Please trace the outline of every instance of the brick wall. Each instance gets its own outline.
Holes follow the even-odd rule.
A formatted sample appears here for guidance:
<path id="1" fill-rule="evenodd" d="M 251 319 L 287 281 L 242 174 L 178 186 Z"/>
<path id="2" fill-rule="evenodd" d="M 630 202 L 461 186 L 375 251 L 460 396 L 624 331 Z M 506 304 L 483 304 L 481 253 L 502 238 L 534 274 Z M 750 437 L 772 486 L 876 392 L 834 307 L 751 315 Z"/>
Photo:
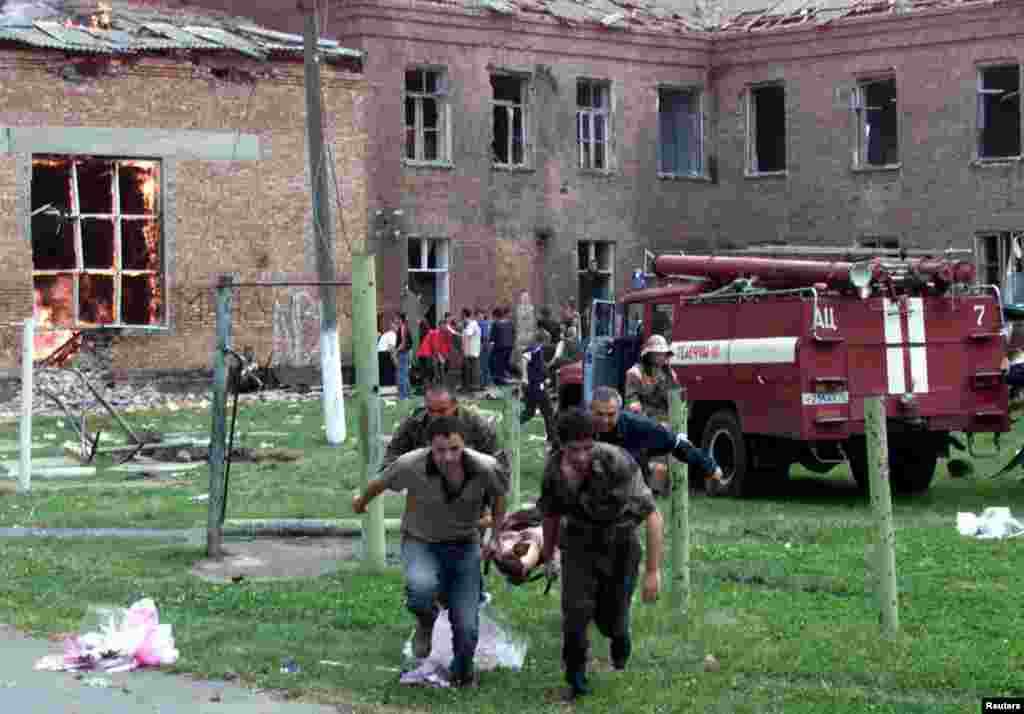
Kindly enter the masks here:
<path id="1" fill-rule="evenodd" d="M 316 278 L 306 151 L 302 63 L 229 63 L 256 78 L 250 82 L 228 82 L 215 78 L 207 60 L 145 58 L 110 75 L 71 84 L 55 72 L 65 60 L 58 54 L 7 50 L 0 55 L 6 78 L 0 85 L 0 127 L 101 127 L 239 132 L 260 137 L 260 161 L 206 161 L 165 158 L 165 219 L 174 225 L 173 245 L 168 245 L 170 330 L 148 336 L 122 335 L 114 340 L 115 369 L 204 368 L 210 364 L 214 338 L 214 296 L 211 288 L 220 273 L 232 273 L 240 280 Z M 342 201 L 343 211 L 334 210 L 338 238 L 336 256 L 339 278 L 348 279 L 351 252 L 364 249 L 367 218 L 365 81 L 326 64 L 323 68 L 325 135 L 336 161 L 337 186 L 331 198 Z M 8 324 L 29 317 L 32 311 L 31 247 L 25 236 L 29 156 L 0 154 L 0 331 L 0 368 L 9 368 L 19 360 L 18 336 Z M 261 360 L 270 355 L 274 341 L 274 304 L 287 305 L 296 289 L 242 290 L 234 305 L 234 346 L 252 345 Z M 343 361 L 351 361 L 350 290 L 338 291 L 339 319 Z"/>

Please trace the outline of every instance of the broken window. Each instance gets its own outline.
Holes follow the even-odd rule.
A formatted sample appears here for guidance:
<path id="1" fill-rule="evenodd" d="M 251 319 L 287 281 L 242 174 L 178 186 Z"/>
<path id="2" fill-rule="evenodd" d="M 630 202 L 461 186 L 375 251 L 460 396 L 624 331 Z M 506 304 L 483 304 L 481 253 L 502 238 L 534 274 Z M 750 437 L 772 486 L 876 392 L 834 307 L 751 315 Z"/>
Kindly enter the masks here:
<path id="1" fill-rule="evenodd" d="M 448 105 L 446 101 L 446 86 L 445 77 L 441 71 L 422 69 L 412 69 L 405 72 L 405 140 L 404 157 L 409 160 L 434 162 L 451 160 L 448 152 L 447 119 Z"/>
<path id="2" fill-rule="evenodd" d="M 698 89 L 658 89 L 658 170 L 659 174 L 690 176 L 700 176 L 704 174 L 703 161 L 703 126 L 701 104 L 702 96 Z"/>
<path id="3" fill-rule="evenodd" d="M 423 315 L 433 326 L 449 310 L 449 271 L 450 245 L 448 239 L 409 237 L 408 242 L 408 284 L 410 291 L 418 295 L 427 307 Z"/>
<path id="4" fill-rule="evenodd" d="M 502 166 L 526 166 L 527 122 L 527 104 L 526 97 L 528 86 L 526 78 L 513 75 L 492 75 L 493 134 L 492 149 L 493 163 Z"/>
<path id="5" fill-rule="evenodd" d="M 748 111 L 748 141 L 749 171 L 753 173 L 768 173 L 786 171 L 785 89 L 781 84 L 768 85 L 753 87 L 749 90 Z"/>
<path id="6" fill-rule="evenodd" d="M 1020 69 L 1018 65 L 1007 65 L 982 68 L 979 74 L 978 101 L 978 157 L 983 159 L 1013 157 L 1021 155 L 1020 106 Z"/>
<path id="7" fill-rule="evenodd" d="M 856 165 L 860 167 L 881 166 L 891 166 L 899 163 L 898 114 L 896 86 L 895 78 L 861 81 L 854 91 L 854 110 L 856 114 L 858 131 Z"/>
<path id="8" fill-rule="evenodd" d="M 592 299 L 601 299 L 610 300 L 613 296 L 612 288 L 614 271 L 614 253 L 615 245 L 610 242 L 579 241 L 578 246 L 578 271 L 580 283 L 580 304 L 588 303 Z"/>
<path id="9" fill-rule="evenodd" d="M 604 170 L 608 168 L 609 160 L 608 146 L 609 142 L 608 132 L 610 107 L 610 86 L 609 82 L 581 79 L 577 83 L 577 138 L 579 167 L 583 169 L 593 169 Z"/>
<path id="10" fill-rule="evenodd" d="M 108 326 L 158 326 L 164 324 L 163 279 L 163 246 L 159 196 L 161 167 L 158 161 L 103 158 L 83 156 L 58 156 L 34 155 L 31 181 L 33 277 L 35 293 L 34 316 L 40 328 L 82 328 Z"/>

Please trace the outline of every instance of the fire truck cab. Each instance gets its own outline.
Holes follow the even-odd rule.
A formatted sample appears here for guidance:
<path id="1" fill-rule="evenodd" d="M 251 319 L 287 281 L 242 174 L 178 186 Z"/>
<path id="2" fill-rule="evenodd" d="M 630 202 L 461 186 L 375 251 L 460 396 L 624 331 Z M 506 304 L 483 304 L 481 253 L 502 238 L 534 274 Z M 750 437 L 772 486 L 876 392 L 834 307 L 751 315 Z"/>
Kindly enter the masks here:
<path id="1" fill-rule="evenodd" d="M 794 462 L 821 474 L 844 462 L 863 487 L 868 481 L 863 409 L 867 397 L 884 397 L 887 417 L 891 479 L 895 491 L 922 491 L 929 487 L 939 458 L 948 456 L 951 432 L 1008 432 L 1008 391 L 1000 376 L 1004 349 L 1002 308 L 998 288 L 973 285 L 973 265 L 936 260 L 835 262 L 670 255 L 657 258 L 656 271 L 663 277 L 687 276 L 681 282 L 629 292 L 619 304 L 594 303 L 587 357 L 591 366 L 567 365 L 560 373 L 560 408 L 577 403 L 598 384 L 622 389 L 625 371 L 637 360 L 642 343 L 653 334 L 663 335 L 672 347 L 670 362 L 689 405 L 687 431 L 692 441 L 711 450 L 726 475 L 722 483 L 708 482 L 715 495 L 743 495 L 768 489 L 787 477 Z M 574 401 L 573 385 L 584 387 Z"/>

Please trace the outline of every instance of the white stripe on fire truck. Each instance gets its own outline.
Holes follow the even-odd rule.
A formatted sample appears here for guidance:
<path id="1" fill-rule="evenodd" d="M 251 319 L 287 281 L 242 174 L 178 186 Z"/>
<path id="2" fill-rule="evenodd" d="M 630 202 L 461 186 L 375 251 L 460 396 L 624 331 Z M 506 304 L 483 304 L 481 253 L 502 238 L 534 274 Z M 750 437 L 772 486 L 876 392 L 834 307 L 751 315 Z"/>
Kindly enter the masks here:
<path id="1" fill-rule="evenodd" d="M 923 299 L 918 297 L 908 299 L 908 337 L 910 357 L 911 377 L 911 391 L 918 393 L 929 391 L 927 356 Z"/>
<path id="2" fill-rule="evenodd" d="M 902 320 L 898 303 L 891 302 L 888 298 L 883 298 L 883 307 L 884 330 L 886 345 L 886 367 L 889 394 L 903 394 L 906 390 L 906 385 L 903 349 Z"/>
<path id="3" fill-rule="evenodd" d="M 795 362 L 798 337 L 778 337 L 774 338 L 757 338 L 722 340 L 681 341 L 673 342 L 670 364 L 683 366 L 690 365 L 721 365 L 787 363 Z"/>

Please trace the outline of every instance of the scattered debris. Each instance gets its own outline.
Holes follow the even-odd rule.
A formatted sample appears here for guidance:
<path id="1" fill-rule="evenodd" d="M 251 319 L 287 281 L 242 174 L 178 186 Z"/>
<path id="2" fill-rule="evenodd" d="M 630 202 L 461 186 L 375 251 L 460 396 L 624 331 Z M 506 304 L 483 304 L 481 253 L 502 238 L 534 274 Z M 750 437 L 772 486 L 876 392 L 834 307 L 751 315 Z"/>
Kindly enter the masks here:
<path id="1" fill-rule="evenodd" d="M 720 664 L 718 660 L 714 655 L 709 653 L 704 658 L 703 663 L 704 671 L 709 672 L 718 672 L 720 669 Z"/>
<path id="2" fill-rule="evenodd" d="M 180 655 L 175 647 L 170 624 L 160 624 L 155 604 L 149 597 L 133 603 L 129 608 L 92 607 L 89 612 L 85 633 L 64 639 L 64 656 L 47 655 L 36 662 L 35 669 L 45 671 L 69 671 L 98 670 L 111 673 L 131 671 L 141 666 L 156 666 L 175 663 Z M 87 686 L 110 687 L 110 681 L 99 676 L 83 680 Z M 93 682 L 107 682 L 99 685 Z"/>
<path id="3" fill-rule="evenodd" d="M 292 659 L 290 658 L 285 660 L 280 669 L 281 674 L 293 674 L 301 672 L 299 665 Z"/>
<path id="4" fill-rule="evenodd" d="M 957 529 L 961 535 L 972 536 L 981 539 L 992 539 L 1011 538 L 1024 535 L 1024 524 L 1012 517 L 1010 509 L 1006 507 L 987 507 L 980 516 L 967 512 L 961 512 L 957 514 Z"/>
<path id="5" fill-rule="evenodd" d="M 209 493 L 198 495 L 190 498 L 190 502 L 197 503 L 204 503 L 209 501 Z"/>

